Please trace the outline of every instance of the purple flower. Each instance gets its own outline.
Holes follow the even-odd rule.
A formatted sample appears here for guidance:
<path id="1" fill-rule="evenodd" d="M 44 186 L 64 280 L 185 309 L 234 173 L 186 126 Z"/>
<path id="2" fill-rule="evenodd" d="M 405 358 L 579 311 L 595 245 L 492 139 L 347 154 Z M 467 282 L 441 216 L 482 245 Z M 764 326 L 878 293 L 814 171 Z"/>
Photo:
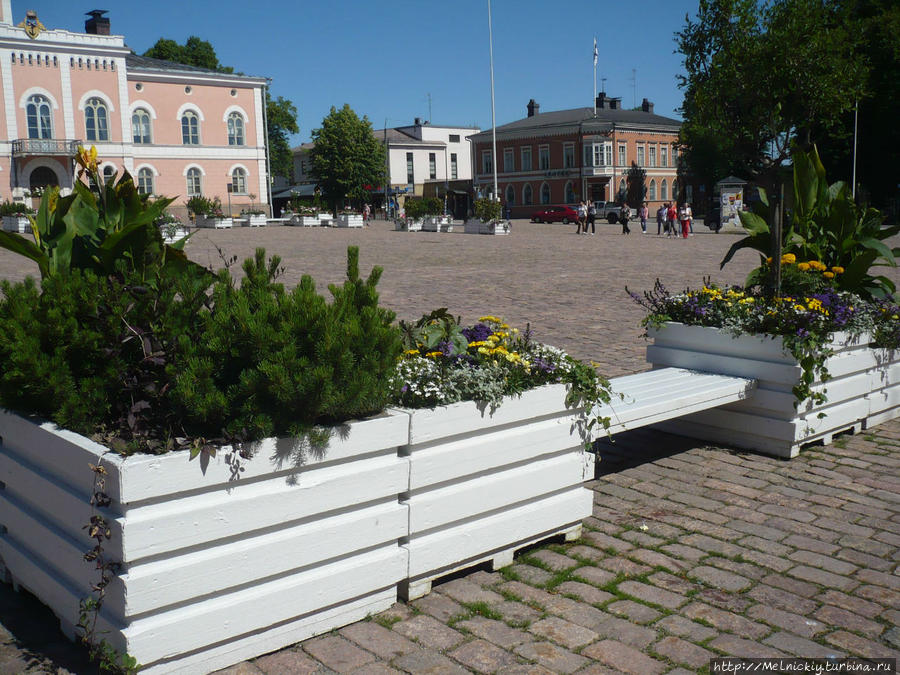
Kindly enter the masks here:
<path id="1" fill-rule="evenodd" d="M 481 322 L 469 328 L 463 328 L 462 331 L 463 334 L 469 342 L 477 342 L 486 340 L 493 332 L 491 328 Z"/>

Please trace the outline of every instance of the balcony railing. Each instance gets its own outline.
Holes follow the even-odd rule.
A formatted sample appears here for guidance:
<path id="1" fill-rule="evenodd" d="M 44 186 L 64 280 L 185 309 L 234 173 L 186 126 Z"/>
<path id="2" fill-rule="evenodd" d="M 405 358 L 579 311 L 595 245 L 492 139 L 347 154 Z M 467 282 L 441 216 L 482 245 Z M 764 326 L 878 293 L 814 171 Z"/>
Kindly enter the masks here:
<path id="1" fill-rule="evenodd" d="M 12 141 L 12 153 L 13 157 L 19 157 L 39 155 L 74 156 L 81 141 L 61 139 L 18 139 Z"/>

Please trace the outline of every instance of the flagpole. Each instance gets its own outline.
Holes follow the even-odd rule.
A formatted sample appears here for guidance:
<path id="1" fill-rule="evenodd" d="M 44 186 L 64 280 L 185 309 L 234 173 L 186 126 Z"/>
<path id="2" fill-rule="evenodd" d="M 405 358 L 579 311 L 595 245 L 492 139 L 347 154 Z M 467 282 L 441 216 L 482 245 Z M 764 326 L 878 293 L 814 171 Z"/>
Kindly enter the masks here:
<path id="1" fill-rule="evenodd" d="M 500 201 L 498 190 L 497 165 L 498 164 L 496 140 L 496 130 L 495 113 L 494 90 L 493 50 L 492 45 L 491 0 L 488 1 L 489 39 L 490 69 L 491 93 L 492 131 L 492 143 L 493 187 L 495 201 Z"/>
<path id="2" fill-rule="evenodd" d="M 592 60 L 593 70 L 593 113 L 596 118 L 596 109 L 597 87 L 597 79 L 596 75 L 597 71 L 597 59 L 596 55 L 597 51 L 596 36 L 594 39 L 594 52 Z"/>

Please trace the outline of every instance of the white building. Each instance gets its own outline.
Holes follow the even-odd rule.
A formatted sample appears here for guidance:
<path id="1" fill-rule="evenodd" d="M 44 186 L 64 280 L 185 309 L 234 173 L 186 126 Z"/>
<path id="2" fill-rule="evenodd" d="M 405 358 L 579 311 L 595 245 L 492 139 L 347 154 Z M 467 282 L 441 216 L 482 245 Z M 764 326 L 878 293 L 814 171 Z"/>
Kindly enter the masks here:
<path id="1" fill-rule="evenodd" d="M 453 127 L 432 125 L 417 118 L 412 125 L 373 131 L 376 138 L 387 145 L 390 174 L 390 188 L 397 193 L 422 195 L 442 193 L 445 187 L 459 186 L 461 181 L 469 183 L 472 178 L 471 147 L 468 138 L 481 130 L 476 127 Z M 306 143 L 293 149 L 295 184 L 313 183 L 309 152 L 315 144 Z"/>

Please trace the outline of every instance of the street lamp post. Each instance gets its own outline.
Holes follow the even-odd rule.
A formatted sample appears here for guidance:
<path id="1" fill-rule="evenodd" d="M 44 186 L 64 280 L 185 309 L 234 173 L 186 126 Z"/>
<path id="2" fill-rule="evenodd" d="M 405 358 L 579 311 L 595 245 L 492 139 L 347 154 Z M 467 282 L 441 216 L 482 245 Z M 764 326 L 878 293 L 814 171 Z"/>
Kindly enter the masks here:
<path id="1" fill-rule="evenodd" d="M 488 0 L 489 45 L 490 67 L 491 97 L 492 133 L 492 155 L 493 177 L 493 186 L 494 200 L 499 201 L 498 187 L 497 168 L 498 159 L 497 156 L 496 131 L 494 91 L 493 49 L 492 42 L 491 0 Z"/>

